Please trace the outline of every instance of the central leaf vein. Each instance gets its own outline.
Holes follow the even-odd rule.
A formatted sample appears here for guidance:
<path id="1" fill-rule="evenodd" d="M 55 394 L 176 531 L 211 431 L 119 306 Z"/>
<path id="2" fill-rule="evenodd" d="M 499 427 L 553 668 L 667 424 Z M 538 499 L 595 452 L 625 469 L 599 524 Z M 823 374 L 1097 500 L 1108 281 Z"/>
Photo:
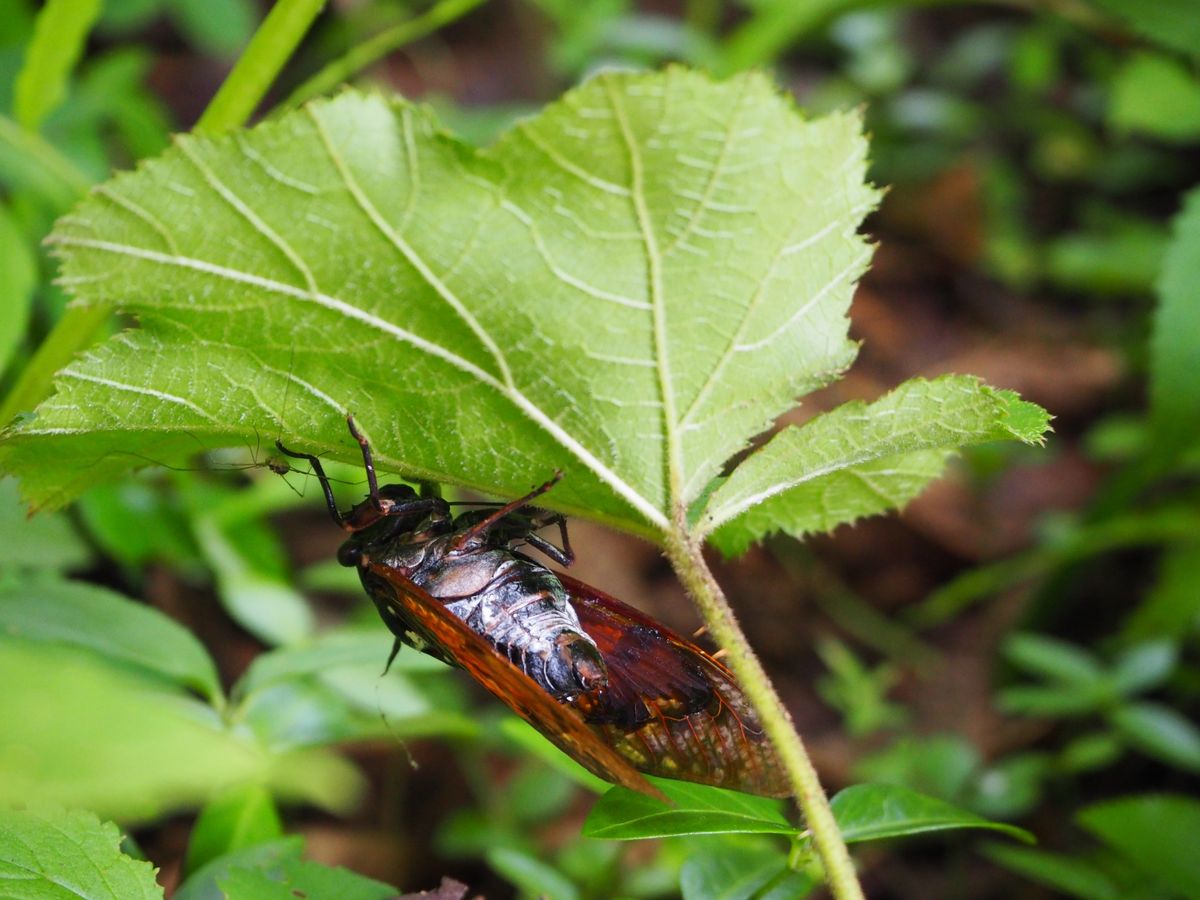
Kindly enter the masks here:
<path id="1" fill-rule="evenodd" d="M 648 287 L 653 323 L 653 335 L 659 388 L 663 406 L 662 426 L 667 442 L 666 477 L 671 503 L 677 502 L 680 495 L 682 472 L 679 439 L 676 429 L 675 398 L 671 380 L 661 256 L 646 200 L 643 163 L 623 102 L 612 81 L 607 81 L 606 86 L 607 95 L 628 155 L 630 171 L 630 195 L 636 215 L 644 246 L 647 265 Z"/>

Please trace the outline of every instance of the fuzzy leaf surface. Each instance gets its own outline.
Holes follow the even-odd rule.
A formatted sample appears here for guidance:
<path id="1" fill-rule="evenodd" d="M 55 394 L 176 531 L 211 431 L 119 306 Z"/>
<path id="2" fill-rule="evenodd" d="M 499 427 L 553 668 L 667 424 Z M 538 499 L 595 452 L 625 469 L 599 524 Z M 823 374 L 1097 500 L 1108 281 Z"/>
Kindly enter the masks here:
<path id="1" fill-rule="evenodd" d="M 933 380 L 912 379 L 873 403 L 850 402 L 799 427 L 785 428 L 739 466 L 711 497 L 700 529 L 715 532 L 712 541 L 726 553 L 736 553 L 773 530 L 783 530 L 796 536 L 830 530 L 838 525 L 904 505 L 940 474 L 948 457 L 962 446 L 993 440 L 1013 439 L 1039 443 L 1047 426 L 1047 414 L 1036 405 L 1021 401 L 1011 392 L 993 390 L 970 376 L 946 376 Z"/>
<path id="2" fill-rule="evenodd" d="M 120 851 L 121 834 L 112 822 L 102 822 L 91 812 L 55 810 L 16 810 L 0 808 L 0 882 L 3 886 L 3 896 L 12 900 L 64 900 L 69 897 L 90 900 L 146 900 L 163 897 L 163 888 L 156 883 L 154 867 L 148 862 L 133 859 Z"/>
<path id="3" fill-rule="evenodd" d="M 169 462 L 195 452 L 197 439 L 214 446 L 256 442 L 256 435 L 282 433 L 290 445 L 350 462 L 359 456 L 343 420 L 349 410 L 372 442 L 380 468 L 513 497 L 560 467 L 566 475 L 547 503 L 648 535 L 663 533 L 673 501 L 691 505 L 732 455 L 803 395 L 834 378 L 854 357 L 846 315 L 854 284 L 867 265 L 871 247 L 854 232 L 879 195 L 865 181 L 866 145 L 856 113 L 808 121 L 761 75 L 745 75 L 723 82 L 677 68 L 654 74 L 607 74 L 589 81 L 480 152 L 441 132 L 430 111 L 351 92 L 221 139 L 181 137 L 166 154 L 101 186 L 53 234 L 65 282 L 81 302 L 122 307 L 141 322 L 64 370 L 54 395 L 8 443 L 0 462 L 19 472 L 30 500 L 54 506 L 138 463 L 127 451 Z"/>

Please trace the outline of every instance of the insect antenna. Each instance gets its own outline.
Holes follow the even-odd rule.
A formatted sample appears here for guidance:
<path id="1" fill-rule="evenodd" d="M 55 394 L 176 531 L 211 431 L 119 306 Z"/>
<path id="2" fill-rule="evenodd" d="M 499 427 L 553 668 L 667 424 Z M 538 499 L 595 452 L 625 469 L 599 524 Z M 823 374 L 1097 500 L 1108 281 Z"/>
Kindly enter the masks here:
<path id="1" fill-rule="evenodd" d="M 375 684 L 375 693 L 377 709 L 380 719 L 389 735 L 393 739 L 397 746 L 401 748 L 410 767 L 413 771 L 417 771 L 420 767 L 413 755 L 406 740 L 401 737 L 388 719 L 382 703 L 381 692 L 382 679 L 387 672 L 386 668 Z M 396 645 L 389 657 L 388 666 L 390 667 L 392 661 L 398 651 L 399 640 L 397 638 Z"/>

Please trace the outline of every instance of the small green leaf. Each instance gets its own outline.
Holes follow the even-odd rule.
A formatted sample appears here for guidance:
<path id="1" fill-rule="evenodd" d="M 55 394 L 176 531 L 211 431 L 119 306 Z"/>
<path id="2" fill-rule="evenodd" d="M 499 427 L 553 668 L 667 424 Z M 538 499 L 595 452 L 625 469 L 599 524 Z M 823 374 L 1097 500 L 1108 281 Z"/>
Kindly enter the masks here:
<path id="1" fill-rule="evenodd" d="M 221 856 L 209 862 L 190 875 L 174 895 L 173 900 L 227 900 L 227 896 L 218 886 L 234 869 L 269 870 L 278 870 L 281 865 L 292 862 L 299 863 L 304 847 L 303 837 L 293 836 L 269 842 L 257 844 Z"/>
<path id="2" fill-rule="evenodd" d="M 1125 21 L 1136 32 L 1157 42 L 1166 47 L 1194 56 L 1200 44 L 1200 18 L 1196 17 L 1196 0 L 1156 0 L 1152 4 L 1141 0 L 1092 0 L 1096 4 Z"/>
<path id="3" fill-rule="evenodd" d="M 972 809 L 985 816 L 999 818 L 1017 818 L 1029 812 L 1041 799 L 1044 783 L 1051 770 L 1052 758 L 1049 754 L 1032 751 L 1007 756 L 979 773 L 968 799 Z"/>
<path id="4" fill-rule="evenodd" d="M 309 637 L 315 629 L 315 620 L 309 604 L 284 577 L 263 562 L 251 546 L 247 546 L 246 539 L 256 536 L 267 537 L 259 523 L 243 522 L 234 532 L 223 529 L 210 517 L 199 517 L 193 523 L 195 537 L 205 557 L 216 573 L 219 594 L 226 609 L 237 622 L 257 637 L 269 644 L 291 644 Z"/>
<path id="5" fill-rule="evenodd" d="M 581 831 L 587 837 L 622 840 L 694 834 L 751 833 L 794 834 L 799 830 L 782 815 L 780 801 L 707 786 L 672 780 L 652 778 L 652 783 L 668 797 L 670 804 L 621 787 L 613 787 L 596 802 Z"/>
<path id="6" fill-rule="evenodd" d="M 862 757 L 855 765 L 853 771 L 855 777 L 865 781 L 898 784 L 920 792 L 951 800 L 964 796 L 978 777 L 982 762 L 979 752 L 971 742 L 956 733 L 921 737 L 906 736 L 898 739 L 888 747 Z"/>
<path id="7" fill-rule="evenodd" d="M 1035 840 L 1029 832 L 1012 825 L 990 821 L 945 802 L 896 785 L 860 784 L 844 789 L 832 798 L 831 807 L 844 839 L 848 843 L 910 835 L 959 828 L 981 828 L 999 831 L 1031 844 Z"/>
<path id="8" fill-rule="evenodd" d="M 1195 376 L 1196 334 L 1200 333 L 1200 301 L 1197 296 L 1197 275 L 1200 271 L 1200 189 L 1194 189 L 1185 196 L 1183 207 L 1174 219 L 1172 236 L 1157 285 L 1158 305 L 1155 313 L 1151 346 L 1150 386 L 1151 416 L 1161 442 L 1167 445 L 1161 452 L 1173 453 L 1193 443 L 1200 434 L 1200 381 Z"/>
<path id="9" fill-rule="evenodd" d="M 1068 717 L 1084 715 L 1101 710 L 1109 706 L 1119 698 L 1106 682 L 1095 685 L 1052 687 L 1028 686 L 1007 688 L 997 692 L 996 707 L 1007 714 L 1041 717 Z"/>
<path id="10" fill-rule="evenodd" d="M 18 484 L 14 478 L 0 478 L 0 534 L 5 535 L 0 545 L 0 568 L 21 569 L 70 570 L 87 566 L 93 555 L 65 515 L 58 513 L 40 513 L 31 518 L 20 501 Z"/>
<path id="11" fill-rule="evenodd" d="M 66 897 L 78 897 L 90 900 L 134 900 L 164 897 L 163 889 L 155 881 L 156 870 L 150 863 L 130 858 L 120 852 L 121 834 L 114 824 L 100 821 L 93 813 L 80 811 L 16 810 L 0 808 L 0 881 L 4 897 L 10 900 L 55 900 Z"/>
<path id="12" fill-rule="evenodd" d="M 713 846 L 689 857 L 681 870 L 680 887 L 684 900 L 790 900 L 806 896 L 817 884 L 810 875 L 789 869 L 787 853 L 778 848 L 762 846 L 745 847 L 713 842 Z"/>
<path id="13" fill-rule="evenodd" d="M 564 876 L 551 866 L 526 853 L 512 848 L 498 847 L 488 850 L 486 857 L 488 865 L 517 887 L 523 894 L 551 900 L 577 900 L 581 896 L 577 888 Z"/>
<path id="14" fill-rule="evenodd" d="M 1081 900 L 1119 900 L 1122 895 L 1118 887 L 1105 872 L 1083 859 L 1009 844 L 994 843 L 986 845 L 983 851 L 986 856 L 1004 867 L 1036 882 Z"/>
<path id="15" fill-rule="evenodd" d="M 1135 796 L 1092 805 L 1075 816 L 1081 826 L 1119 852 L 1134 866 L 1155 883 L 1186 897 L 1200 897 L 1200 854 L 1196 853 L 1196 837 L 1200 832 L 1200 801 L 1188 796 L 1163 794 Z"/>
<path id="16" fill-rule="evenodd" d="M 326 633 L 308 642 L 274 650 L 258 656 L 234 687 L 235 696 L 244 697 L 279 682 L 330 671 L 349 666 L 374 666 L 381 675 L 391 647 L 391 638 L 377 629 L 369 631 L 346 630 Z M 430 656 L 404 648 L 393 662 L 389 672 L 429 673 L 446 671 L 446 665 Z"/>
<path id="17" fill-rule="evenodd" d="M 1150 294 L 1158 275 L 1167 245 L 1167 231 L 1159 224 L 1130 219 L 1114 223 L 1109 227 L 1061 234 L 1045 242 L 1043 264 L 1046 277 L 1056 286 L 1068 291 L 1089 294 L 1119 296 Z"/>
<path id="18" fill-rule="evenodd" d="M 1140 53 L 1125 62 L 1114 78 L 1109 120 L 1117 130 L 1141 134 L 1162 140 L 1187 143 L 1200 137 L 1200 84 L 1188 68 L 1168 56 Z"/>
<path id="19" fill-rule="evenodd" d="M 158 486 L 138 478 L 130 478 L 110 485 L 100 485 L 86 492 L 80 499 L 76 507 L 90 536 L 109 555 L 130 567 L 138 567 L 149 561 L 167 562 L 187 570 L 198 570 L 201 565 L 187 522 L 180 507 Z"/>
<path id="20" fill-rule="evenodd" d="M 25 336 L 38 275 L 37 259 L 28 241 L 13 219 L 6 203 L 0 202 L 0 272 L 6 273 L 0 284 L 0 376 L 6 370 L 14 352 Z"/>
<path id="21" fill-rule="evenodd" d="M 70 75 L 82 53 L 89 33 L 101 10 L 101 0 L 49 0 L 38 14 L 33 37 L 27 47 L 25 61 L 17 78 L 14 91 L 14 111 L 17 121 L 31 131 L 36 131 L 44 120 L 61 102 L 65 96 Z"/>
<path id="22" fill-rule="evenodd" d="M 1200 729 L 1191 721 L 1172 709 L 1157 703 L 1141 702 L 1123 706 L 1112 713 L 1110 720 L 1130 744 L 1151 756 L 1177 767 L 1193 772 L 1200 772 Z"/>
<path id="23" fill-rule="evenodd" d="M 469 738 L 478 736 L 479 724 L 463 713 L 444 708 L 410 681 L 396 674 L 385 679 L 375 675 L 373 683 L 378 685 L 378 695 L 372 690 L 366 703 L 354 703 L 332 684 L 316 679 L 299 679 L 284 681 L 257 691 L 246 699 L 239 709 L 239 716 L 266 745 L 277 750 L 317 746 L 331 743 L 380 737 L 396 739 L 441 735 Z"/>
<path id="24" fill-rule="evenodd" d="M 829 530 L 855 519 L 904 505 L 941 473 L 947 457 L 963 446 L 986 441 L 1012 439 L 1039 443 L 1047 426 L 1047 416 L 1039 407 L 1018 400 L 1011 392 L 991 390 L 973 377 L 948 376 L 931 381 L 911 380 L 872 404 L 848 403 L 801 426 L 784 429 L 738 467 L 713 494 L 699 526 L 702 532 L 714 531 L 713 542 L 726 553 L 736 553 L 773 530 L 782 530 L 797 536 Z"/>
<path id="25" fill-rule="evenodd" d="M 158 611 L 100 587 L 44 576 L 28 576 L 0 581 L 0 633 L 10 636 L 87 648 L 110 660 L 131 664 L 196 691 L 217 705 L 224 700 L 214 663 L 208 653 L 190 632 Z"/>
<path id="26" fill-rule="evenodd" d="M 258 785 L 245 785 L 226 791 L 212 800 L 204 807 L 192 828 L 184 870 L 189 874 L 221 856 L 253 846 L 274 841 L 283 835 L 282 823 L 270 792 Z"/>
<path id="27" fill-rule="evenodd" d="M 1110 677 L 1116 689 L 1123 694 L 1132 695 L 1150 690 L 1161 685 L 1170 677 L 1178 661 L 1178 647 L 1173 641 L 1161 640 L 1136 644 L 1121 652 L 1113 665 Z"/>
<path id="28" fill-rule="evenodd" d="M 1133 609 L 1124 625 L 1124 637 L 1130 641 L 1162 638 L 1179 641 L 1200 629 L 1200 590 L 1195 589 L 1200 583 L 1200 552 L 1195 544 L 1186 542 L 1165 548 L 1160 561 L 1157 581 L 1146 596 Z"/>
<path id="29" fill-rule="evenodd" d="M 316 862 L 284 857 L 276 865 L 269 868 L 232 867 L 216 881 L 225 896 L 237 900 L 293 900 L 297 898 L 337 898 L 341 900 L 395 900 L 399 893 L 394 887 L 358 874 L 346 868 L 326 866 Z"/>
<path id="30" fill-rule="evenodd" d="M 1009 662 L 1028 673 L 1041 676 L 1067 685 L 1088 686 L 1104 681 L 1108 676 L 1098 659 L 1080 647 L 1039 634 L 1026 633 L 1012 636 L 1005 641 L 1002 650 L 1004 656 Z"/>
<path id="31" fill-rule="evenodd" d="M 1107 731 L 1082 735 L 1074 739 L 1063 748 L 1059 755 L 1057 762 L 1058 768 L 1067 773 L 1080 773 L 1093 771 L 1107 767 L 1119 759 L 1124 750 L 1123 742 L 1115 735 Z"/>

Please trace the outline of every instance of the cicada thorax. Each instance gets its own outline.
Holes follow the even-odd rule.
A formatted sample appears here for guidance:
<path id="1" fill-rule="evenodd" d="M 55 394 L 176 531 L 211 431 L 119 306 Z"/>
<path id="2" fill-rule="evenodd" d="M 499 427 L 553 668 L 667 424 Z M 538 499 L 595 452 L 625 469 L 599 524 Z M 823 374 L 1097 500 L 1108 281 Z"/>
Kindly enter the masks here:
<path id="1" fill-rule="evenodd" d="M 607 680 L 605 665 L 595 642 L 585 633 L 559 579 L 549 569 L 511 548 L 509 543 L 528 537 L 527 530 L 512 522 L 476 533 L 471 532 L 482 518 L 474 511 L 451 521 L 448 504 L 441 501 L 421 510 L 418 523 L 404 522 L 406 513 L 393 514 L 352 535 L 338 555 L 345 565 L 358 565 L 365 589 L 374 597 L 390 595 L 390 589 L 360 563 L 365 559 L 388 568 L 427 592 L 534 680 L 544 690 L 563 702 L 604 687 Z M 376 601 L 383 617 L 399 640 L 452 664 L 415 622 L 402 620 L 389 603 Z M 348 519 L 369 517 L 372 512 L 355 507 Z M 408 502 L 418 504 L 414 493 Z"/>

